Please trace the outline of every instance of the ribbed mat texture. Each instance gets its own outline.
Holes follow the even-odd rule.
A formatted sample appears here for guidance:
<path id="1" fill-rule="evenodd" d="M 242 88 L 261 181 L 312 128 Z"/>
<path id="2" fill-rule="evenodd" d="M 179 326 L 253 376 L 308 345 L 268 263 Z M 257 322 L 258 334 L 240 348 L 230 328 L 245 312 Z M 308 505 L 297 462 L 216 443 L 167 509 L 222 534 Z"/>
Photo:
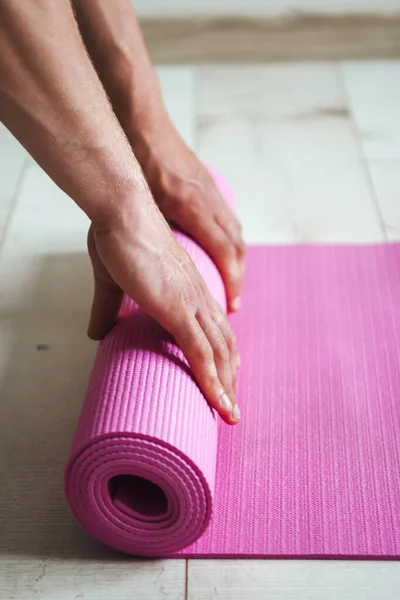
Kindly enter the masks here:
<path id="1" fill-rule="evenodd" d="M 85 529 L 100 541 L 126 553 L 146 556 L 295 557 L 400 557 L 400 244 L 366 246 L 314 246 L 250 247 L 240 312 L 231 318 L 242 360 L 237 391 L 243 421 L 236 428 L 223 425 L 210 410 L 191 375 L 183 355 L 168 335 L 126 298 L 119 323 L 100 345 L 65 473 L 65 490 L 72 512 Z M 188 250 L 217 300 L 225 302 L 222 280 L 208 255 L 182 233 L 176 233 L 180 242 Z M 224 195 L 230 194 L 226 184 L 216 176 Z"/>

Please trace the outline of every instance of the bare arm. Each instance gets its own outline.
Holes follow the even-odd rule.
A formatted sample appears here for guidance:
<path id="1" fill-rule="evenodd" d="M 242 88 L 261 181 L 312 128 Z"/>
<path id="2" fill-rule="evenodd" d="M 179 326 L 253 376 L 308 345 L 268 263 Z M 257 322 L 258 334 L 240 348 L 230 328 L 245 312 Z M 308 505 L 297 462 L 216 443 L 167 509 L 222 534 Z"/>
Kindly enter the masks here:
<path id="1" fill-rule="evenodd" d="M 56 3 L 49 0 L 34 2 L 18 2 L 11 0 L 3 0 L 1 6 L 0 35 L 0 118 L 52 178 L 94 221 L 105 218 L 118 203 L 131 194 L 141 179 L 140 169 L 111 109 L 103 89 L 84 49 L 69 1 L 61 0 Z"/>
<path id="2" fill-rule="evenodd" d="M 237 356 L 232 333 L 221 309 L 211 297 L 203 281 L 189 257 L 177 243 L 154 201 L 135 157 L 113 112 L 84 48 L 70 3 L 66 0 L 38 0 L 34 1 L 0 0 L 0 118 L 52 178 L 86 213 L 92 222 L 89 237 L 89 248 L 95 276 L 95 292 L 89 334 L 96 338 L 102 337 L 116 320 L 124 291 L 174 336 L 185 354 L 206 397 L 228 423 L 238 422 L 238 413 L 235 409 L 235 376 Z M 224 355 L 227 360 L 217 365 L 215 357 Z"/>
<path id="3" fill-rule="evenodd" d="M 106 90 L 116 114 L 129 139 L 135 135 L 137 122 L 141 121 L 150 125 L 153 121 L 160 125 L 161 119 L 167 118 L 161 95 L 160 87 L 145 46 L 140 28 L 130 0 L 119 0 L 112 2 L 105 0 L 72 0 L 73 5 L 84 41 L 97 72 Z"/>
<path id="4" fill-rule="evenodd" d="M 148 56 L 130 0 L 73 0 L 80 27 L 90 55 L 109 96 L 116 114 L 139 161 L 161 211 L 168 220 L 176 223 L 196 239 L 209 253 L 217 265 L 224 280 L 230 310 L 238 310 L 240 303 L 240 293 L 244 269 L 245 248 L 238 219 L 222 197 L 213 180 L 204 166 L 182 140 L 168 116 L 163 104 L 157 79 Z"/>

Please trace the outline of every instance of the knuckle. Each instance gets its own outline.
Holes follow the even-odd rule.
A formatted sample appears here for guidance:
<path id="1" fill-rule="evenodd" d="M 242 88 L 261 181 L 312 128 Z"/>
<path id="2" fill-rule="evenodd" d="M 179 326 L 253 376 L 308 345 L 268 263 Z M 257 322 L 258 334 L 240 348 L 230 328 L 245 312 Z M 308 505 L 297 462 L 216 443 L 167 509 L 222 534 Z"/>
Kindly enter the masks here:
<path id="1" fill-rule="evenodd" d="M 164 315 L 164 321 L 167 321 L 169 325 L 168 329 L 180 342 L 189 343 L 193 343 L 193 339 L 199 335 L 194 331 L 193 322 L 193 312 L 189 304 L 183 307 L 179 314 L 173 311 L 171 307 L 166 308 Z"/>
<path id="2" fill-rule="evenodd" d="M 234 244 L 230 241 L 227 243 L 222 239 L 218 246 L 217 250 L 220 257 L 222 261 L 228 263 L 228 264 L 232 263 L 236 261 L 236 253 Z"/>
<path id="3" fill-rule="evenodd" d="M 226 344 L 229 350 L 236 348 L 236 337 L 232 329 L 225 312 L 218 303 L 217 308 L 215 315 L 215 322 L 220 328 Z"/>
<path id="4" fill-rule="evenodd" d="M 196 360 L 203 364 L 213 363 L 213 353 L 211 349 L 208 344 L 204 343 L 203 339 L 199 339 L 200 336 L 194 336 L 192 342 L 193 348 L 193 352 Z"/>
<path id="5" fill-rule="evenodd" d="M 225 328 L 228 324 L 227 320 L 226 315 L 221 306 L 217 303 L 216 302 L 215 311 L 215 316 L 214 316 L 216 324 L 221 328 Z"/>
<path id="6" fill-rule="evenodd" d="M 191 323 L 197 312 L 198 306 L 197 292 L 193 287 L 182 292 L 180 300 L 181 304 L 181 308 L 183 315 L 183 319 L 181 320 L 183 327 L 187 326 Z"/>
<path id="7" fill-rule="evenodd" d="M 226 339 L 228 347 L 231 351 L 236 350 L 236 337 L 230 328 L 229 328 L 226 335 Z"/>
<path id="8" fill-rule="evenodd" d="M 226 343 L 225 340 L 222 335 L 221 335 L 214 341 L 213 348 L 215 359 L 219 361 L 225 361 L 229 360 L 229 351 Z"/>
<path id="9" fill-rule="evenodd" d="M 240 239 L 236 241 L 235 248 L 236 246 L 236 251 L 237 255 L 241 258 L 245 255 L 246 250 L 246 246 L 243 239 L 241 237 Z"/>

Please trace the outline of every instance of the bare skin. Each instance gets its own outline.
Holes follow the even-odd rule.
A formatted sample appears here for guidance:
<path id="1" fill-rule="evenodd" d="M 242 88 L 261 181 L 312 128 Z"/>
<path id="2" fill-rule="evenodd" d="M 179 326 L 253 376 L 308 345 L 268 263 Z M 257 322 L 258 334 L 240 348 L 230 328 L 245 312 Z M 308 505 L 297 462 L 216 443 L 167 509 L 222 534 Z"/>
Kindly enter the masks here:
<path id="1" fill-rule="evenodd" d="M 213 179 L 204 166 L 183 141 L 166 112 L 161 96 L 159 85 L 146 50 L 130 0 L 120 0 L 113 2 L 106 0 L 72 0 L 83 36 L 93 62 L 112 103 L 114 111 L 124 130 L 145 175 L 158 206 L 167 220 L 178 225 L 200 243 L 209 253 L 217 265 L 224 280 L 229 310 L 234 311 L 240 307 L 240 291 L 244 270 L 244 259 L 245 249 L 239 221 L 220 193 Z"/>
<path id="2" fill-rule="evenodd" d="M 236 424 L 240 418 L 235 396 L 235 382 L 238 359 L 235 340 L 224 312 L 211 296 L 190 257 L 177 243 L 165 219 L 153 198 L 134 153 L 135 143 L 129 143 L 110 105 L 97 75 L 88 57 L 69 0 L 38 0 L 34 2 L 0 0 L 0 119 L 20 141 L 60 188 L 64 190 L 88 216 L 91 222 L 88 238 L 88 246 L 94 273 L 95 291 L 88 334 L 93 338 L 101 339 L 117 320 L 122 296 L 125 292 L 172 334 L 183 351 L 206 398 L 228 424 Z M 146 70 L 146 62 L 136 68 Z"/>

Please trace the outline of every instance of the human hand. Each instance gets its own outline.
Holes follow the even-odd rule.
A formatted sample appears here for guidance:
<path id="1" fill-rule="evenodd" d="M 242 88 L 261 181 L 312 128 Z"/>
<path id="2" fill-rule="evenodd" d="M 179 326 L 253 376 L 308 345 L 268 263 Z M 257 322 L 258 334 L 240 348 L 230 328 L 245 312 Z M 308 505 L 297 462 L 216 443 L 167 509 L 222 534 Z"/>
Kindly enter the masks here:
<path id="1" fill-rule="evenodd" d="M 153 111 L 151 119 L 138 119 L 133 128 L 127 129 L 128 137 L 158 206 L 166 219 L 176 224 L 195 239 L 211 256 L 218 268 L 224 281 L 229 310 L 234 311 L 240 308 L 240 293 L 244 270 L 245 246 L 242 237 L 240 224 L 236 216 L 223 197 L 209 172 L 183 141 L 164 110 L 160 108 L 155 116 Z"/>
<path id="2" fill-rule="evenodd" d="M 101 339 L 117 321 L 124 291 L 172 335 L 183 352 L 202 391 L 212 407 L 217 411 L 226 423 L 235 424 L 239 421 L 240 415 L 235 396 L 236 371 L 238 366 L 238 357 L 235 339 L 224 311 L 211 295 L 197 269 L 188 254 L 178 243 L 147 190 L 148 199 L 124 209 L 113 224 L 101 227 L 91 226 L 88 235 L 88 248 L 94 272 L 95 291 L 88 331 L 88 335 L 93 339 Z"/>
<path id="3" fill-rule="evenodd" d="M 88 333 L 92 338 L 101 339 L 117 319 L 124 291 L 176 338 L 206 398 L 228 423 L 236 423 L 239 419 L 235 398 L 235 378 L 238 359 L 234 337 L 224 312 L 208 291 L 204 282 L 188 255 L 178 244 L 152 197 L 126 138 L 118 123 L 82 42 L 70 2 L 43 1 L 39 2 L 2 2 L 0 25 L 0 94 L 1 120 L 15 135 L 60 188 L 73 199 L 93 222 L 88 239 L 95 279 L 95 293 Z M 147 89 L 145 84 L 149 79 L 149 67 L 144 66 L 143 85 L 134 86 L 140 91 Z M 99 35 L 99 43 L 102 48 L 109 37 Z M 140 42 L 137 29 L 128 37 Z M 125 65 L 115 47 L 119 65 Z M 81 2 L 84 6 L 100 4 L 92 2 Z M 102 2 L 103 7 L 120 3 Z"/>

